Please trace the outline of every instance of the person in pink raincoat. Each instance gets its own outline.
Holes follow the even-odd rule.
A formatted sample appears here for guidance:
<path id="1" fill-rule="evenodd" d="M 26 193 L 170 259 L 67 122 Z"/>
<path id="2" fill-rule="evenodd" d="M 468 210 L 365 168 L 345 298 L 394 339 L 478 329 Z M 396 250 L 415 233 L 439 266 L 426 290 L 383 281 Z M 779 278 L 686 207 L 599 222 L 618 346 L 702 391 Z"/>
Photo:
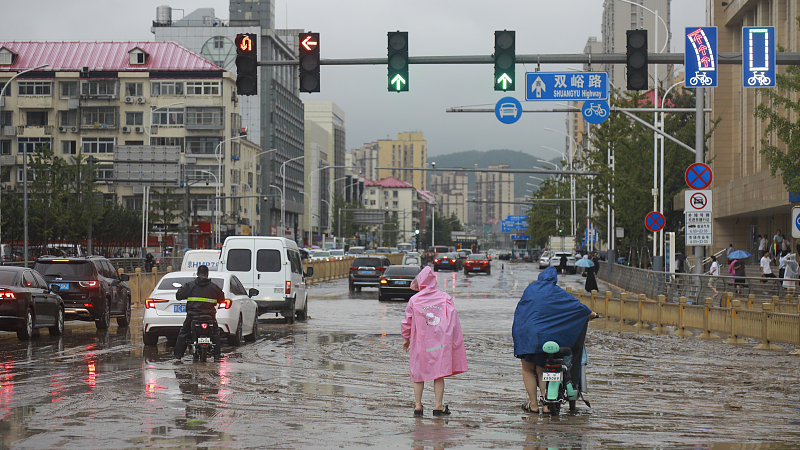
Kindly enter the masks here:
<path id="1" fill-rule="evenodd" d="M 458 315 L 452 299 L 447 293 L 438 290 L 436 277 L 430 267 L 424 267 L 411 284 L 412 289 L 418 291 L 408 302 L 404 319 L 401 323 L 401 334 L 404 339 L 403 349 L 410 353 L 410 378 L 414 384 L 415 406 L 414 415 L 423 415 L 422 396 L 425 381 L 434 380 L 435 405 L 433 412 L 434 416 L 450 414 L 449 407 L 443 407 L 444 377 L 468 371 L 464 342 Z"/>

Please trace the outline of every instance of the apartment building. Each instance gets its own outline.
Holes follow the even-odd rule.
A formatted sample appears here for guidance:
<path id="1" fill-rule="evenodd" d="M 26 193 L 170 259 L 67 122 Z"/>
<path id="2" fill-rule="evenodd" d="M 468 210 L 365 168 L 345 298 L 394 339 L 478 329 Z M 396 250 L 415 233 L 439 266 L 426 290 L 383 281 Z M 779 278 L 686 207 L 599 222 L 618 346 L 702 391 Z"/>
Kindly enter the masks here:
<path id="1" fill-rule="evenodd" d="M 407 167 L 424 168 L 427 164 L 427 145 L 422 132 L 399 132 L 396 140 L 378 140 L 378 156 L 377 167 Z M 419 190 L 426 190 L 426 171 L 403 169 L 379 169 L 378 174 L 378 179 L 392 177 L 409 183 Z"/>
<path id="2" fill-rule="evenodd" d="M 514 173 L 487 172 L 476 172 L 475 191 L 475 217 L 470 220 L 480 223 L 485 223 L 491 221 L 504 220 L 506 216 L 514 214 Z M 487 169 L 510 169 L 509 164 L 499 164 L 497 165 L 489 165 Z"/>
<path id="3" fill-rule="evenodd" d="M 430 176 L 429 190 L 433 193 L 436 199 L 436 210 L 439 215 L 449 216 L 454 213 L 459 219 L 462 224 L 467 223 L 468 219 L 468 177 L 466 172 L 448 171 L 438 174 L 434 174 Z"/>
<path id="4" fill-rule="evenodd" d="M 400 238 L 399 242 L 410 242 L 415 236 L 413 231 L 419 228 L 421 219 L 420 202 L 429 200 L 427 194 L 419 191 L 409 183 L 390 177 L 378 181 L 364 180 L 364 186 L 363 201 L 366 208 L 386 211 L 387 217 L 397 218 L 399 224 Z"/>

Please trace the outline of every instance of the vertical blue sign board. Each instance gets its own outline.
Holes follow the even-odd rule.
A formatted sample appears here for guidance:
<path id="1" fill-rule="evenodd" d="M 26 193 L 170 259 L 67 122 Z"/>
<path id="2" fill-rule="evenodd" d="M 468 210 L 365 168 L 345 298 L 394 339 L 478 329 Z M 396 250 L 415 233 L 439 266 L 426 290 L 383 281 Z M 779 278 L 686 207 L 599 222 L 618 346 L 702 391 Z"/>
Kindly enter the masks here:
<path id="1" fill-rule="evenodd" d="M 775 79 L 775 59 L 776 55 L 775 38 L 775 27 L 745 27 L 742 29 L 743 83 L 743 87 L 772 87 L 776 86 Z"/>
<path id="2" fill-rule="evenodd" d="M 716 87 L 718 78 L 717 73 L 718 62 L 717 57 L 717 27 L 687 27 L 685 33 L 685 71 L 686 74 L 685 87 Z"/>

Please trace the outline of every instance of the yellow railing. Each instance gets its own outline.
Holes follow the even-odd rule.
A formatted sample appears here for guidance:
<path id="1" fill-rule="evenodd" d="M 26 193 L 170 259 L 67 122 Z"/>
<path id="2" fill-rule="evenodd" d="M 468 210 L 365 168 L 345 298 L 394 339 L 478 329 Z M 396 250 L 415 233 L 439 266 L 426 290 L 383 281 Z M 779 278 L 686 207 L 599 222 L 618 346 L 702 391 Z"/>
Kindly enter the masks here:
<path id="1" fill-rule="evenodd" d="M 646 299 L 644 294 L 632 298 L 626 293 L 621 293 L 619 298 L 614 298 L 609 290 L 602 298 L 595 290 L 588 295 L 581 291 L 573 293 L 572 287 L 566 287 L 567 291 L 574 294 L 581 302 L 600 314 L 619 319 L 621 323 L 634 322 L 633 326 L 639 328 L 649 327 L 657 334 L 667 333 L 667 327 L 674 327 L 673 335 L 687 337 L 696 337 L 704 339 L 720 339 L 720 335 L 729 336 L 725 343 L 736 344 L 748 344 L 743 338 L 747 337 L 760 340 L 757 349 L 779 349 L 775 342 L 787 343 L 800 347 L 800 303 L 789 295 L 781 302 L 776 295 L 771 302 L 758 301 L 752 296 L 745 300 L 732 300 L 729 293 L 723 293 L 723 307 L 714 307 L 712 298 L 706 298 L 702 304 L 690 304 L 685 297 L 680 297 L 678 303 L 667 303 L 664 295 L 659 295 L 657 301 Z M 800 356 L 800 348 L 790 353 Z"/>

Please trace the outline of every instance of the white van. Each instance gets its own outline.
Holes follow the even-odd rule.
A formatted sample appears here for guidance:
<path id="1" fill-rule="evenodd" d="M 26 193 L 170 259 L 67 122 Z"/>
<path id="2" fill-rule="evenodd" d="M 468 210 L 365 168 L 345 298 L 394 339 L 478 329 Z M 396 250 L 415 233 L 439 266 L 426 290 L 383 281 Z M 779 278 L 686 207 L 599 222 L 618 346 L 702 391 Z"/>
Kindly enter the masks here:
<path id="1" fill-rule="evenodd" d="M 303 320 L 307 318 L 308 305 L 305 278 L 313 276 L 313 269 L 309 268 L 307 273 L 304 273 L 299 250 L 295 241 L 279 237 L 257 236 L 231 236 L 226 239 L 221 250 L 219 271 L 235 273 L 246 289 L 255 288 L 260 292 L 253 298 L 258 306 L 258 315 L 271 312 L 280 313 L 288 323 L 293 323 L 295 319 Z"/>
<path id="2" fill-rule="evenodd" d="M 220 250 L 206 249 L 201 250 L 189 250 L 184 254 L 180 271 L 190 271 L 195 272 L 200 265 L 206 265 L 209 269 L 209 271 L 219 271 L 219 261 L 221 252 Z"/>

